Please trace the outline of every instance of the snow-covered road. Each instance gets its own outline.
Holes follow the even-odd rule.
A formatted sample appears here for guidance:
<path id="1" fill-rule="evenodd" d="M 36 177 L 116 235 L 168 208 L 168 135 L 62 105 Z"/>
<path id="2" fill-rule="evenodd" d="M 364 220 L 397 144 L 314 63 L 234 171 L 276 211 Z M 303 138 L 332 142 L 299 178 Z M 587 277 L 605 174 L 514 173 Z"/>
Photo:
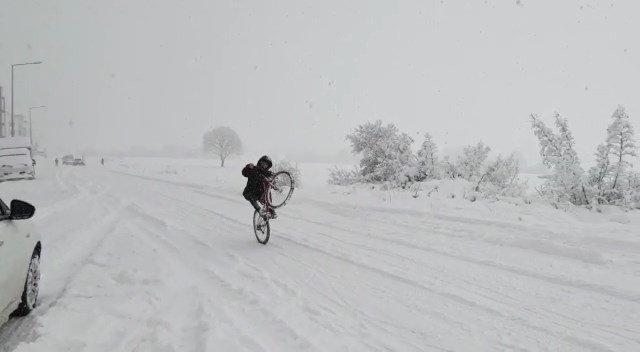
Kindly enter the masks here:
<path id="1" fill-rule="evenodd" d="M 197 183 L 88 166 L 84 168 L 58 168 L 43 172 L 39 180 L 1 184 L 0 198 L 22 198 L 38 207 L 35 221 L 44 236 L 40 306 L 28 318 L 14 319 L 0 329 L 0 351 L 489 351 L 503 350 L 558 351 L 640 351 L 640 234 L 637 223 L 582 223 L 564 214 L 544 220 L 530 214 L 531 221 L 511 221 L 481 213 L 432 207 L 412 210 L 314 197 L 312 192 L 299 192 L 272 225 L 272 239 L 266 247 L 256 243 L 251 226 L 251 209 L 241 197 L 236 183 Z"/>

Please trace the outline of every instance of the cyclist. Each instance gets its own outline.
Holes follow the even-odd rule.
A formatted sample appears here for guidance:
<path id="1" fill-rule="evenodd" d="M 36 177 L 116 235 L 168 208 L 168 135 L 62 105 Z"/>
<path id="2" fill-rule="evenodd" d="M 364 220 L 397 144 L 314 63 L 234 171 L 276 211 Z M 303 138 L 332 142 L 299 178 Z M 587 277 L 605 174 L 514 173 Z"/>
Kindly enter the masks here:
<path id="1" fill-rule="evenodd" d="M 264 191 L 264 187 L 263 182 L 265 178 L 273 177 L 273 173 L 269 170 L 273 164 L 271 160 L 268 156 L 264 155 L 258 161 L 256 165 L 252 164 L 247 164 L 242 170 L 242 175 L 248 178 L 246 186 L 243 192 L 244 198 L 249 201 L 256 211 L 264 218 L 266 218 L 268 214 L 258 203 L 262 196 Z M 270 209 L 270 218 L 274 219 L 278 216 L 273 209 Z"/>

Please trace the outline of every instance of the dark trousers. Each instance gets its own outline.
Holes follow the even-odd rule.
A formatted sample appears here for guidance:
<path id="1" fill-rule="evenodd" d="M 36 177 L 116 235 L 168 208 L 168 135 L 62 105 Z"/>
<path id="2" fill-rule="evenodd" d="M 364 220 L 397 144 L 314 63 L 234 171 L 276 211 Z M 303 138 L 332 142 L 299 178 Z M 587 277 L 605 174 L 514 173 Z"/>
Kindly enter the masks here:
<path id="1" fill-rule="evenodd" d="M 261 208 L 257 201 L 257 200 L 252 199 L 248 199 L 248 200 L 257 212 L 258 211 L 261 209 Z"/>

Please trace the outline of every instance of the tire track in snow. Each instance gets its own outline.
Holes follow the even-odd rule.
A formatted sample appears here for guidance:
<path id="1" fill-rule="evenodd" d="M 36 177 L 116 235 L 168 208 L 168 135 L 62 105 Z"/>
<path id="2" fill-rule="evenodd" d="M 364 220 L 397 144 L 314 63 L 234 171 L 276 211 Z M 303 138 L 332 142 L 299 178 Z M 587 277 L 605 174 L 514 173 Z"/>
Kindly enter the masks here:
<path id="1" fill-rule="evenodd" d="M 614 293 L 608 296 L 635 301 L 624 295 L 611 290 L 602 291 L 598 290 L 593 290 L 591 286 L 586 287 L 573 285 L 560 279 L 557 281 L 550 277 L 524 271 L 493 262 L 478 260 L 473 258 L 455 255 L 432 248 L 423 246 L 403 240 L 392 240 L 372 234 L 317 222 L 298 217 L 297 220 L 312 223 L 321 227 L 337 229 L 343 232 L 351 233 L 366 237 L 367 241 L 352 242 L 321 232 L 315 233 L 327 238 L 334 242 L 349 246 L 354 250 L 366 250 L 374 255 L 382 253 L 412 262 L 420 267 L 424 267 L 430 263 L 398 255 L 396 252 L 367 245 L 369 239 L 373 238 L 384 242 L 403 245 L 409 248 L 443 256 L 451 259 L 464 261 L 482 266 L 487 266 L 493 269 L 500 269 L 517 275 L 521 275 L 572 288 L 589 290 L 601 294 Z M 550 317 L 560 318 L 566 322 L 570 322 L 573 324 L 566 324 L 560 328 L 575 329 L 576 325 L 589 324 L 592 328 L 608 334 L 603 340 L 608 340 L 612 335 L 624 340 L 640 344 L 640 340 L 634 336 L 638 336 L 640 332 L 626 329 L 632 336 L 628 336 L 621 334 L 612 328 L 595 323 L 588 323 L 554 311 L 539 307 L 534 310 L 525 306 L 516 298 L 477 283 L 476 281 L 465 280 L 458 273 L 455 277 L 462 280 L 461 284 L 439 278 L 439 280 L 451 286 L 457 286 L 460 292 L 468 291 L 486 299 L 501 304 L 505 303 L 504 298 L 512 301 L 511 306 L 515 307 L 520 306 L 529 314 L 539 317 L 540 321 L 553 321 L 557 324 L 561 324 L 558 320 Z M 484 293 L 477 290 L 471 291 L 471 286 L 489 293 Z"/>
<path id="2" fill-rule="evenodd" d="M 435 290 L 419 282 L 408 279 L 401 276 L 357 261 L 347 256 L 341 256 L 320 248 L 301 242 L 292 239 L 292 236 L 284 237 L 280 238 L 285 241 L 325 255 L 368 271 L 388 278 L 392 280 L 431 294 L 442 297 L 453 302 L 475 310 L 483 312 L 505 321 L 512 321 L 511 317 L 501 311 L 478 303 L 452 293 Z M 545 336 L 554 336 L 559 340 L 563 340 L 590 350 L 608 351 L 612 352 L 616 350 L 596 342 L 576 337 L 559 334 L 557 331 L 534 325 L 522 320 L 520 324 L 532 330 L 540 332 Z"/>
<path id="3" fill-rule="evenodd" d="M 245 326 L 257 323 L 263 329 L 268 326 L 271 331 L 260 331 L 261 336 L 268 336 L 272 344 L 286 344 L 282 347 L 293 346 L 295 350 L 316 350 L 309 342 L 304 339 L 289 325 L 284 321 L 276 317 L 271 311 L 267 309 L 268 303 L 261 300 L 261 296 L 243 287 L 235 287 L 214 269 L 210 268 L 199 268 L 200 263 L 195 259 L 202 259 L 206 255 L 211 255 L 210 247 L 200 251 L 199 256 L 186 260 L 190 265 L 185 263 L 175 264 L 184 266 L 184 270 L 192 270 L 199 267 L 198 272 L 191 273 L 201 278 L 195 285 L 205 288 L 213 289 L 217 296 L 226 298 L 225 307 L 217 308 L 227 312 L 226 316 L 241 330 L 240 326 Z M 183 241 L 188 238 L 195 245 L 190 248 L 204 248 L 201 240 L 195 238 L 188 232 L 168 224 L 161 218 L 146 212 L 144 205 L 138 203 L 135 199 L 131 201 L 137 206 L 131 209 L 130 213 L 136 213 L 135 220 L 130 220 L 134 223 L 137 221 L 141 222 L 136 225 L 140 233 L 150 238 L 150 242 L 161 244 L 176 256 L 184 259 L 193 257 L 193 253 L 187 253 L 182 247 L 170 242 L 169 238 L 179 238 Z M 235 316 L 229 312 L 229 307 L 234 308 Z M 171 232 L 170 236 L 162 236 Z M 261 345 L 253 339 L 255 344 Z"/>
<path id="4" fill-rule="evenodd" d="M 193 217 L 198 215 L 191 209 L 198 208 L 200 213 L 213 213 L 217 215 L 219 214 L 209 209 L 201 209 L 200 206 L 190 202 L 186 200 L 182 197 L 173 197 L 169 195 L 164 194 L 161 192 L 154 192 L 154 195 L 163 197 L 171 200 L 176 203 L 172 203 L 172 207 L 179 203 L 183 203 L 188 206 L 180 207 L 183 209 L 183 213 L 178 215 L 191 216 Z M 251 227 L 249 225 L 241 223 L 234 219 L 230 219 L 225 216 L 221 216 L 222 219 L 227 220 L 231 220 L 231 224 L 237 224 L 249 231 L 251 231 Z M 385 342 L 381 341 L 379 342 L 382 344 Z M 209 193 L 208 195 L 210 198 L 211 196 Z M 283 286 L 281 281 L 281 287 Z M 373 335 L 372 338 L 376 338 Z M 267 280 L 267 285 L 269 282 Z"/>
<path id="5" fill-rule="evenodd" d="M 572 288 L 584 290 L 636 303 L 640 302 L 640 294 L 632 294 L 618 291 L 615 289 L 590 283 L 576 279 L 572 279 L 564 277 L 556 277 L 543 275 L 523 269 L 516 268 L 502 264 L 487 260 L 478 259 L 458 254 L 454 254 L 428 246 L 398 238 L 390 238 L 376 235 L 372 232 L 365 232 L 356 230 L 353 228 L 346 228 L 300 217 L 286 216 L 289 218 L 308 223 L 321 227 L 353 234 L 363 237 L 367 240 L 372 239 L 378 240 L 387 243 L 413 249 L 418 249 L 427 253 L 440 255 L 471 264 L 488 267 L 522 276 L 540 280 L 553 284 Z M 399 225 L 412 231 L 424 231 L 424 228 L 401 224 Z M 449 237 L 449 233 L 445 231 L 440 230 L 436 232 L 430 232 L 429 235 L 436 235 L 445 237 Z M 331 237 L 335 240 L 338 238 Z"/>
<path id="6" fill-rule="evenodd" d="M 167 226 L 167 225 L 163 220 L 162 221 L 160 216 L 156 217 L 157 216 L 152 216 L 154 224 L 155 223 L 159 223 L 163 225 L 163 226 Z M 193 211 L 189 211 L 185 210 L 185 215 L 189 215 L 193 216 L 195 215 Z M 175 198 L 174 200 L 183 202 L 189 204 L 189 203 L 185 201 L 181 198 Z M 236 224 L 238 224 L 238 220 L 232 219 L 231 223 Z M 248 229 L 250 228 L 247 224 L 243 225 Z M 223 216 L 222 218 L 227 221 L 227 217 Z M 175 249 L 175 246 L 171 245 L 171 247 Z M 192 203 L 190 206 L 194 206 Z M 187 236 L 187 233 L 183 235 Z"/>
<path id="7" fill-rule="evenodd" d="M 608 347 L 604 346 L 595 346 L 589 341 L 575 341 L 577 345 L 581 345 L 586 348 L 606 349 Z M 415 245 L 411 243 L 404 243 L 406 244 L 402 244 L 406 247 L 412 247 Z M 455 256 L 456 255 L 449 254 L 447 254 L 453 258 L 451 259 L 460 260 L 460 258 Z M 233 222 L 238 222 L 237 220 L 228 218 L 225 220 L 230 220 Z M 202 194 L 207 192 L 197 192 Z M 218 198 L 213 195 L 211 195 L 211 197 Z M 471 259 L 476 260 L 478 259 L 472 258 L 468 258 Z M 429 247 L 425 248 L 431 249 L 433 249 Z M 296 236 L 292 237 L 291 236 L 289 237 L 293 238 Z M 220 214 L 218 215 L 222 215 L 224 214 Z M 518 274 L 520 273 L 515 273 Z"/>

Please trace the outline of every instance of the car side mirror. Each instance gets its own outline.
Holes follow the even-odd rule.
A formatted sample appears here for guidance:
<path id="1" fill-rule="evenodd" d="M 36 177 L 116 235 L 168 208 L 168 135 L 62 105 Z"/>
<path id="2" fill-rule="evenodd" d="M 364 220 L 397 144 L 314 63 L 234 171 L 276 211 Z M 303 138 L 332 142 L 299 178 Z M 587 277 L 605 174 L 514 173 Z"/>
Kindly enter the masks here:
<path id="1" fill-rule="evenodd" d="M 31 218 L 35 212 L 35 207 L 32 205 L 26 202 L 18 200 L 12 200 L 10 206 L 10 220 L 22 220 Z"/>

